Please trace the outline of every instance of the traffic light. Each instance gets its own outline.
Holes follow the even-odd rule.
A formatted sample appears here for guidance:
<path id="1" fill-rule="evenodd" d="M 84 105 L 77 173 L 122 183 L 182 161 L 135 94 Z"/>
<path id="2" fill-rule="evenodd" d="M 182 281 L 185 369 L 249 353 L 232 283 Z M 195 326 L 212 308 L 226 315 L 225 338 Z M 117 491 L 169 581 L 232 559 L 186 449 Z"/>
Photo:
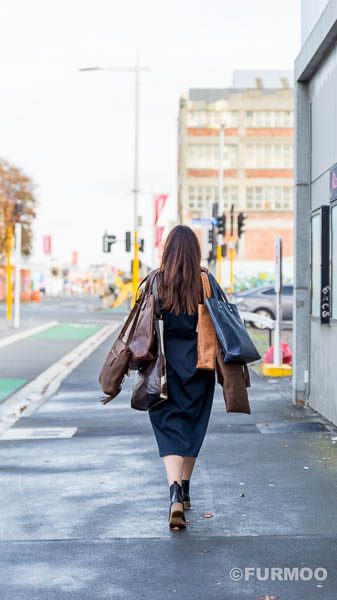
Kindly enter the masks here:
<path id="1" fill-rule="evenodd" d="M 212 261 L 216 259 L 217 239 L 216 231 L 216 227 L 213 225 L 211 229 L 209 229 L 208 236 L 208 241 L 210 245 L 211 243 L 211 249 L 209 253 L 209 259 L 207 260 Z"/>
<path id="2" fill-rule="evenodd" d="M 131 250 L 131 231 L 126 231 L 125 236 L 125 250 L 126 252 L 130 252 Z"/>
<path id="3" fill-rule="evenodd" d="M 245 221 L 247 217 L 243 212 L 241 212 L 238 214 L 237 221 L 238 237 L 241 238 L 242 234 L 246 231 L 244 229 Z"/>
<path id="4" fill-rule="evenodd" d="M 214 238 L 213 232 L 213 228 L 211 229 L 209 229 L 208 234 L 208 242 L 209 244 L 213 244 L 213 236 Z"/>
<path id="5" fill-rule="evenodd" d="M 140 252 L 144 252 L 144 239 L 142 239 L 144 238 L 140 239 L 139 244 L 139 250 Z"/>
<path id="6" fill-rule="evenodd" d="M 103 236 L 103 252 L 106 253 L 110 253 L 111 251 L 111 247 L 115 242 L 116 244 L 116 236 L 114 235 L 109 235 L 106 231 L 105 234 Z"/>
<path id="7" fill-rule="evenodd" d="M 226 215 L 224 212 L 222 215 L 216 218 L 216 226 L 218 230 L 218 234 L 224 236 L 226 235 Z"/>

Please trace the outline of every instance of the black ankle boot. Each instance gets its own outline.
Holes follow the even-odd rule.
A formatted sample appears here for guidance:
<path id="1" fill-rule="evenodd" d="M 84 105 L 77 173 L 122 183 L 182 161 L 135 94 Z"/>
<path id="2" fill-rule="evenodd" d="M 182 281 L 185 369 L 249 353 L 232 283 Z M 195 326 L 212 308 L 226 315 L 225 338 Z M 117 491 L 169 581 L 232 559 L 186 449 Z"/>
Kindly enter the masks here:
<path id="1" fill-rule="evenodd" d="M 189 490 L 190 480 L 182 480 L 182 494 L 183 506 L 184 510 L 189 510 L 191 505 L 190 502 L 190 495 Z"/>
<path id="2" fill-rule="evenodd" d="M 182 496 L 182 488 L 180 484 L 175 480 L 170 487 L 170 498 L 169 521 L 169 528 L 186 528 L 186 523 L 184 513 L 183 503 Z"/>

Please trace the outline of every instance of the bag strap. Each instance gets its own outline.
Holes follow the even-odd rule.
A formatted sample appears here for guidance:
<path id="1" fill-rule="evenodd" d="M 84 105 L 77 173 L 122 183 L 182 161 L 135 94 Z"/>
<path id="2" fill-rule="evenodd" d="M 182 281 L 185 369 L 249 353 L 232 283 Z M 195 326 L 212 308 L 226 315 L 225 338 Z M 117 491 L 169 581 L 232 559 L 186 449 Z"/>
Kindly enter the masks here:
<path id="1" fill-rule="evenodd" d="M 206 272 L 202 270 L 201 273 L 202 288 L 203 294 L 203 302 L 205 305 L 205 299 L 210 297 L 212 296 L 212 292 L 207 272 Z"/>
<path id="2" fill-rule="evenodd" d="M 148 292 L 151 293 L 154 280 L 159 272 L 159 268 L 156 268 L 146 275 L 139 284 L 137 290 L 137 295 L 140 290 L 141 286 L 145 283 L 145 285 L 144 292 Z"/>
<path id="3" fill-rule="evenodd" d="M 229 306 L 229 302 L 223 290 L 215 278 L 213 274 L 209 272 L 208 277 L 213 296 L 219 300 L 223 300 Z"/>
<path id="4" fill-rule="evenodd" d="M 137 300 L 124 323 L 120 332 L 117 339 L 122 340 L 124 337 L 127 331 L 131 324 L 131 328 L 129 333 L 128 336 L 129 339 L 130 335 L 135 327 L 137 320 L 138 314 L 140 310 L 141 306 L 141 301 Z"/>

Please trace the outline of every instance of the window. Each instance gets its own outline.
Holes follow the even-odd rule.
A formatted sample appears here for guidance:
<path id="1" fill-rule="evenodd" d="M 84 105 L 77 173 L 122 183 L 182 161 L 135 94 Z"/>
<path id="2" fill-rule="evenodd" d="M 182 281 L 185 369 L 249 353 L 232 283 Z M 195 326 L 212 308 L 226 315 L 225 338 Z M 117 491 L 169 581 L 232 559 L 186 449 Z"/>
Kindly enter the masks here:
<path id="1" fill-rule="evenodd" d="M 188 205 L 190 209 L 195 210 L 207 209 L 204 212 L 208 214 L 208 208 L 213 203 L 218 202 L 218 186 L 188 186 Z M 220 210 L 223 208 L 230 208 L 231 204 L 237 207 L 238 201 L 238 188 L 230 186 L 225 186 L 223 189 L 223 204 Z"/>
<path id="2" fill-rule="evenodd" d="M 293 200 L 293 187 L 267 186 L 265 187 L 255 186 L 257 187 L 246 187 L 246 208 L 253 210 L 292 210 Z"/>
<path id="3" fill-rule="evenodd" d="M 288 296 L 292 296 L 293 294 L 293 286 L 285 285 L 282 290 L 282 294 Z"/>
<path id="4" fill-rule="evenodd" d="M 262 292 L 265 295 L 275 295 L 275 293 L 276 293 L 274 288 L 270 288 Z"/>
<path id="5" fill-rule="evenodd" d="M 219 169 L 219 144 L 199 144 L 193 143 L 187 145 L 187 168 Z M 228 169 L 237 167 L 238 161 L 238 149 L 237 145 L 231 144 L 224 144 L 223 163 L 223 167 Z"/>
<path id="6" fill-rule="evenodd" d="M 246 123 L 248 127 L 293 127 L 293 111 L 275 110 L 277 111 L 267 110 L 266 111 L 260 110 L 255 111 L 247 111 L 246 116 Z"/>
<path id="7" fill-rule="evenodd" d="M 315 214 L 311 220 L 311 314 L 314 316 L 320 316 L 320 301 L 321 279 L 321 221 L 320 214 Z"/>
<path id="8" fill-rule="evenodd" d="M 292 144 L 281 144 L 259 143 L 247 144 L 246 149 L 246 168 L 293 168 L 293 148 Z"/>
<path id="9" fill-rule="evenodd" d="M 331 290 L 332 310 L 332 318 L 337 320 L 337 205 L 333 205 L 331 211 L 331 282 L 332 286 Z"/>
<path id="10" fill-rule="evenodd" d="M 222 123 L 226 127 L 238 127 L 239 123 L 239 111 L 235 110 L 223 110 L 216 108 L 214 104 L 208 105 L 206 109 L 198 110 L 189 110 L 187 118 L 187 127 L 203 127 L 218 128 Z"/>

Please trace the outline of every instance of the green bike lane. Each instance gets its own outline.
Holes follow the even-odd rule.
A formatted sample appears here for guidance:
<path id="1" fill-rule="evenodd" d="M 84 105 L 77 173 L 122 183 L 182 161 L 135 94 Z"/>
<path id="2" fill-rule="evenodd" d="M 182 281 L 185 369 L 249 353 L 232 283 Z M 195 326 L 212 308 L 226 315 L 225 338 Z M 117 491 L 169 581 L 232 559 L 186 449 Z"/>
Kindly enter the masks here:
<path id="1" fill-rule="evenodd" d="M 70 323 L 57 324 L 45 330 L 13 343 L 0 349 L 0 404 L 9 397 L 40 374 L 55 362 L 74 349 L 83 342 L 95 334 L 103 328 L 104 323 Z"/>

